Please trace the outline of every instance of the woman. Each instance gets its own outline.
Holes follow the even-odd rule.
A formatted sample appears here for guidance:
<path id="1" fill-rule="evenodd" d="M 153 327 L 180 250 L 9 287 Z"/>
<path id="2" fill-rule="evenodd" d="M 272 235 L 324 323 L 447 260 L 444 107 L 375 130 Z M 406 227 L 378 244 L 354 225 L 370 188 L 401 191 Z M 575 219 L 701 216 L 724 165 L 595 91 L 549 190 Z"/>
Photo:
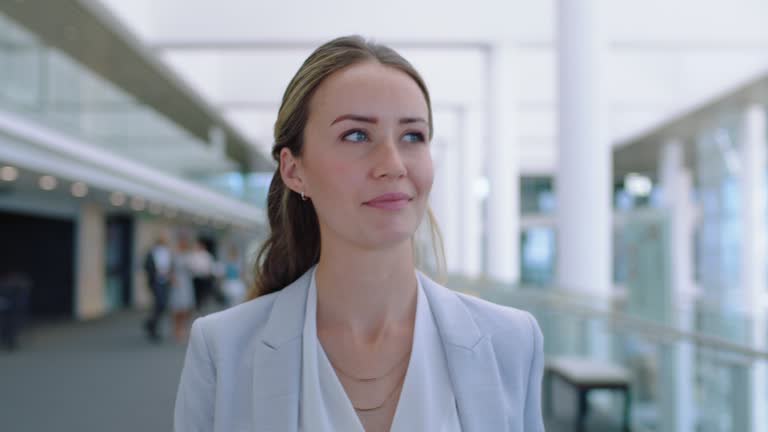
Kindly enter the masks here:
<path id="1" fill-rule="evenodd" d="M 189 252 L 189 246 L 188 241 L 183 236 L 178 239 L 176 252 L 173 258 L 172 286 L 170 297 L 170 308 L 173 316 L 174 326 L 174 335 L 177 343 L 183 343 L 186 341 L 188 332 L 188 323 L 195 306 L 195 300 L 193 288 L 192 277 L 188 266 Z"/>
<path id="2" fill-rule="evenodd" d="M 243 301 L 246 294 L 246 290 L 245 285 L 242 280 L 241 269 L 241 260 L 239 251 L 236 246 L 231 246 L 226 259 L 222 264 L 222 272 L 223 280 L 222 287 L 223 295 L 225 296 L 227 305 L 229 307 L 239 304 Z"/>
<path id="3" fill-rule="evenodd" d="M 540 389 L 543 361 L 541 332 L 530 314 L 456 293 L 433 282 L 415 269 L 412 238 L 424 215 L 433 178 L 429 144 L 432 134 L 432 112 L 425 83 L 409 63 L 389 48 L 351 36 L 328 42 L 310 55 L 286 89 L 275 126 L 275 143 L 272 153 L 279 166 L 269 189 L 268 206 L 271 234 L 260 253 L 254 299 L 236 307 L 195 321 L 178 393 L 175 415 L 176 431 L 335 431 L 542 432 Z"/>
<path id="4" fill-rule="evenodd" d="M 202 310 L 207 303 L 209 299 L 214 293 L 214 277 L 213 273 L 214 261 L 213 257 L 206 247 L 202 238 L 197 238 L 192 249 L 189 253 L 187 259 L 187 265 L 192 275 L 192 281 L 196 308 L 198 312 Z"/>

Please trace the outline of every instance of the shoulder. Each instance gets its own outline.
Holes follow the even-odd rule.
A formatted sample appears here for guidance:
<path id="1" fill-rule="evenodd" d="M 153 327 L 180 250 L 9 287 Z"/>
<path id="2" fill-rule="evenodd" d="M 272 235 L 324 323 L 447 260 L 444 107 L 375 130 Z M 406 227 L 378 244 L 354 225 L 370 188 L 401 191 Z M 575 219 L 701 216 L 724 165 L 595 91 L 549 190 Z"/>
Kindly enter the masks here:
<path id="1" fill-rule="evenodd" d="M 438 302 L 432 307 L 438 310 L 440 324 L 446 328 L 445 330 L 454 335 L 460 335 L 459 339 L 464 339 L 464 335 L 473 333 L 477 335 L 490 336 L 494 344 L 512 340 L 516 343 L 523 341 L 529 341 L 533 344 L 537 338 L 541 339 L 541 333 L 537 322 L 531 313 L 520 309 L 491 302 L 472 295 L 466 294 L 444 286 L 423 273 L 419 272 L 420 279 L 423 287 L 428 293 L 431 300 Z"/>
<path id="2" fill-rule="evenodd" d="M 207 337 L 214 339 L 216 344 L 226 347 L 236 346 L 229 350 L 229 354 L 237 353 L 245 349 L 253 348 L 256 341 L 262 341 L 268 344 L 280 344 L 296 337 L 302 331 L 307 292 L 312 269 L 310 269 L 293 282 L 281 289 L 220 312 L 209 315 L 196 321 L 197 325 Z"/>
<path id="3" fill-rule="evenodd" d="M 480 331 L 491 344 L 495 355 L 500 374 L 505 382 L 514 386 L 523 386 L 532 379 L 539 381 L 543 359 L 543 336 L 537 321 L 531 313 L 523 310 L 490 302 L 470 295 L 454 292 L 466 308 Z M 515 393 L 512 388 L 510 392 Z"/>
<path id="4" fill-rule="evenodd" d="M 492 345 L 500 364 L 516 364 L 523 365 L 530 362 L 537 352 L 541 352 L 543 344 L 542 333 L 536 320 L 531 313 L 517 308 L 502 305 L 450 289 L 427 278 L 423 278 L 425 285 L 433 293 L 432 297 L 439 302 L 436 307 L 441 313 L 440 326 L 452 336 L 449 340 L 466 340 L 465 335 L 474 334 L 478 342 L 487 339 Z"/>
<path id="5" fill-rule="evenodd" d="M 498 304 L 470 295 L 454 291 L 451 291 L 457 296 L 467 309 L 480 329 L 483 333 L 492 335 L 503 334 L 507 336 L 512 336 L 516 335 L 524 339 L 534 337 L 535 333 L 539 331 L 538 323 L 531 313 L 524 310 Z"/>
<path id="6" fill-rule="evenodd" d="M 232 348 L 247 346 L 260 335 L 268 320 L 274 303 L 279 293 L 279 291 L 249 301 L 222 311 L 210 314 L 195 320 L 193 326 L 199 329 L 207 345 L 214 355 L 218 352 L 226 351 Z"/>

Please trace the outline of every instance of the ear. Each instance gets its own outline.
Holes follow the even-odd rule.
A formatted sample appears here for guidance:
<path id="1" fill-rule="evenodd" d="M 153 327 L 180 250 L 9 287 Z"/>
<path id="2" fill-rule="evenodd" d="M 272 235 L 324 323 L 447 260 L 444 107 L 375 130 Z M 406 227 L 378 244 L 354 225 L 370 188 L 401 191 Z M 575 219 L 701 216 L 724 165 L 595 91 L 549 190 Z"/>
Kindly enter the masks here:
<path id="1" fill-rule="evenodd" d="M 280 156 L 280 170 L 281 178 L 288 188 L 299 194 L 303 192 L 306 194 L 306 190 L 302 172 L 301 160 L 293 156 L 290 150 L 286 147 L 281 149 Z"/>

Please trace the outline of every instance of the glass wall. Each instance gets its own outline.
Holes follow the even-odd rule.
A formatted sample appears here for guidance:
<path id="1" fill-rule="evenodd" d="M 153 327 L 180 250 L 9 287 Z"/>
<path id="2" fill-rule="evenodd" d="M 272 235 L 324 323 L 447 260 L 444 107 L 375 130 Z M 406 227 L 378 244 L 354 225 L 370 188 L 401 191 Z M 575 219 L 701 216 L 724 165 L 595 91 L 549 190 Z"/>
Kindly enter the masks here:
<path id="1" fill-rule="evenodd" d="M 554 179 L 550 177 L 520 177 L 520 203 L 521 212 L 520 255 L 521 283 L 527 285 L 547 286 L 555 283 L 556 259 L 556 231 L 554 221 L 555 200 L 554 187 Z"/>
<path id="2" fill-rule="evenodd" d="M 699 309 L 699 325 L 702 330 L 740 342 L 745 342 L 748 334 L 744 300 L 745 296 L 741 273 L 743 236 L 748 234 L 742 231 L 742 185 L 739 178 L 740 162 L 740 142 L 739 117 L 735 114 L 722 116 L 716 123 L 703 130 L 696 142 L 696 186 L 701 215 L 697 236 L 697 258 L 695 274 L 702 291 Z"/>
<path id="3" fill-rule="evenodd" d="M 4 15 L 0 13 L 0 109 L 12 112 L 110 152 L 147 165 L 164 172 L 205 186 L 241 200 L 261 206 L 266 194 L 258 188 L 243 188 L 227 179 L 241 177 L 236 161 L 227 158 L 224 152 L 190 134 L 167 118 L 81 65 L 60 51 L 45 44 L 32 34 Z"/>

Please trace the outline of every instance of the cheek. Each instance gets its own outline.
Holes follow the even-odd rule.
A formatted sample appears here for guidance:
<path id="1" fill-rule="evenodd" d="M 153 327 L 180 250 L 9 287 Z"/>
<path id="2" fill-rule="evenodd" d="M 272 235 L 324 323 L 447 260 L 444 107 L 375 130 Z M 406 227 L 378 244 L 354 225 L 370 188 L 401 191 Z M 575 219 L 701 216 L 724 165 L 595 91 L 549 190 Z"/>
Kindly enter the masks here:
<path id="1" fill-rule="evenodd" d="M 419 162 L 419 163 L 412 172 L 414 173 L 411 176 L 416 186 L 423 195 L 427 195 L 431 190 L 434 178 L 434 172 L 431 158 L 427 158 Z"/>
<path id="2" fill-rule="evenodd" d="M 355 164 L 336 159 L 323 160 L 313 166 L 310 172 L 310 183 L 316 194 L 319 193 L 332 200 L 341 196 L 346 196 L 351 194 L 354 189 L 354 185 L 360 184 L 360 168 Z"/>

